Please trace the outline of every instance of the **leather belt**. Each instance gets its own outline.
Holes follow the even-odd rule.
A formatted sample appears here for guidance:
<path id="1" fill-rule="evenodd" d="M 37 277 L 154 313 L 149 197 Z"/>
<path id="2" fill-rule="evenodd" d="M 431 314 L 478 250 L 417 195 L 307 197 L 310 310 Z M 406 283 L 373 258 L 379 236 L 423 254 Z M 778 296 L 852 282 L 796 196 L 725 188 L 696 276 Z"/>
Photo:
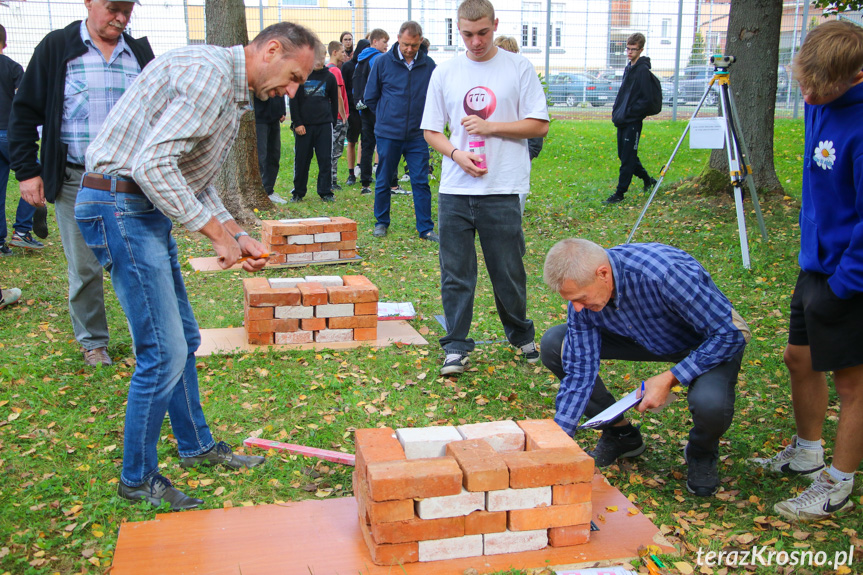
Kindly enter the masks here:
<path id="1" fill-rule="evenodd" d="M 114 191 L 122 193 L 143 194 L 142 190 L 134 181 L 119 177 L 93 172 L 86 172 L 82 179 L 82 186 L 103 191 Z"/>

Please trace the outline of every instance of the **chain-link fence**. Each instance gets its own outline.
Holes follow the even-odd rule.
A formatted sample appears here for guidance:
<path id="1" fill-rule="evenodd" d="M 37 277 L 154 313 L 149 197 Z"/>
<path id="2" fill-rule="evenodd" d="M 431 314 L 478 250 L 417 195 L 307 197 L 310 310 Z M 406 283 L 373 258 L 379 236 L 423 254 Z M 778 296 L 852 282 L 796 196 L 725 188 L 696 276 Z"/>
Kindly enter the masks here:
<path id="1" fill-rule="evenodd" d="M 710 55 L 724 50 L 731 0 L 494 0 L 499 23 L 497 34 L 512 36 L 543 78 L 547 79 L 552 114 L 558 117 L 609 118 L 626 61 L 625 43 L 628 35 L 640 31 L 648 38 L 644 55 L 651 58 L 653 70 L 662 80 L 666 101 L 662 117 L 690 114 L 707 87 L 711 73 L 707 64 Z M 410 19 L 419 22 L 431 43 L 430 54 L 437 62 L 444 62 L 464 50 L 457 28 L 457 0 L 245 0 L 247 24 L 250 38 L 267 25 L 280 21 L 296 21 L 313 29 L 325 43 L 350 30 L 357 40 L 374 27 L 386 29 L 394 42 L 400 23 Z M 26 67 L 35 46 L 49 32 L 87 16 L 83 0 L 0 0 L 0 23 L 7 29 L 8 45 L 5 54 Z M 134 37 L 147 36 L 157 55 L 176 47 L 205 41 L 204 0 L 143 0 L 143 5 L 136 7 L 128 30 Z M 789 65 L 806 31 L 823 19 L 820 10 L 808 7 L 804 0 L 784 2 L 781 30 L 777 94 L 777 116 L 795 116 L 800 105 Z M 842 16 L 861 23 L 860 12 Z"/>

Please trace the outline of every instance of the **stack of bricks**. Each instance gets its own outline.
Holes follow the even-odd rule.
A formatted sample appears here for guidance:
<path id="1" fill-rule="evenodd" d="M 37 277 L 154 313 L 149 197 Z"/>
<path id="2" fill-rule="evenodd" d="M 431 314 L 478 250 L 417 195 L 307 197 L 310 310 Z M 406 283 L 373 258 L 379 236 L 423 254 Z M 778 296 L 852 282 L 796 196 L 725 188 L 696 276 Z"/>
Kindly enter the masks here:
<path id="1" fill-rule="evenodd" d="M 356 430 L 356 465 L 353 482 L 361 530 L 373 561 L 380 566 L 537 550 L 550 546 L 557 547 L 585 544 L 589 541 L 591 513 L 591 484 L 595 462 L 552 420 L 505 421 L 458 426 L 398 429 L 382 428 Z"/>
<path id="2" fill-rule="evenodd" d="M 307 276 L 303 278 L 248 278 L 243 280 L 245 320 L 245 327 L 249 343 L 253 345 L 324 343 L 377 340 L 377 322 L 378 288 L 364 276 L 358 275 L 340 276 Z"/>
<path id="3" fill-rule="evenodd" d="M 262 241 L 271 255 L 269 264 L 298 264 L 340 260 L 356 258 L 357 225 L 355 221 L 344 217 L 320 217 L 316 218 L 273 220 L 263 221 L 262 232 Z"/>

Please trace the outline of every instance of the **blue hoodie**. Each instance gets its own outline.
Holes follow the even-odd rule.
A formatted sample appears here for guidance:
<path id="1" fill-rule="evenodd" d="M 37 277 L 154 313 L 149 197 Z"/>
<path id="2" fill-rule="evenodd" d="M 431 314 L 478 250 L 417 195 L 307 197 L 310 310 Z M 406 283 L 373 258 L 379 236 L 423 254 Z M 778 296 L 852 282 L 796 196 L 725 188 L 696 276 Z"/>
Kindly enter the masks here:
<path id="1" fill-rule="evenodd" d="M 805 142 L 802 199 L 802 207 L 800 215 L 801 245 L 799 264 L 804 271 L 829 275 L 828 284 L 838 297 L 844 299 L 863 293 L 863 123 L 863 84 L 858 84 L 834 101 L 825 105 L 805 105 Z"/>
<path id="2" fill-rule="evenodd" d="M 361 51 L 357 59 L 357 63 L 355 67 L 352 80 L 353 82 L 353 97 L 355 102 L 363 101 L 365 88 L 370 72 L 371 68 L 378 56 L 384 54 L 377 49 L 370 46 Z"/>

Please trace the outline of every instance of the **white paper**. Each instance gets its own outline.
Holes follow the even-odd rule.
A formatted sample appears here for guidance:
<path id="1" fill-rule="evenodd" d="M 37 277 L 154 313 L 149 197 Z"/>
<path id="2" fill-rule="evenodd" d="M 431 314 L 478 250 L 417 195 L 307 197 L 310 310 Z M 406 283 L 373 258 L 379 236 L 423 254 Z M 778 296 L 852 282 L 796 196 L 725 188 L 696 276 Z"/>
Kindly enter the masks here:
<path id="1" fill-rule="evenodd" d="M 578 429 L 593 428 L 598 427 L 613 420 L 627 411 L 639 403 L 642 398 L 640 397 L 641 387 L 639 387 L 588 421 L 578 427 Z"/>
<path id="2" fill-rule="evenodd" d="M 690 123 L 690 149 L 721 149 L 724 147 L 725 131 L 725 118 L 721 117 L 707 117 L 703 118 L 693 118 Z"/>
<path id="3" fill-rule="evenodd" d="M 417 316 L 413 305 L 411 302 L 378 302 L 378 317 L 381 318 L 393 317 L 406 318 L 413 318 Z"/>

